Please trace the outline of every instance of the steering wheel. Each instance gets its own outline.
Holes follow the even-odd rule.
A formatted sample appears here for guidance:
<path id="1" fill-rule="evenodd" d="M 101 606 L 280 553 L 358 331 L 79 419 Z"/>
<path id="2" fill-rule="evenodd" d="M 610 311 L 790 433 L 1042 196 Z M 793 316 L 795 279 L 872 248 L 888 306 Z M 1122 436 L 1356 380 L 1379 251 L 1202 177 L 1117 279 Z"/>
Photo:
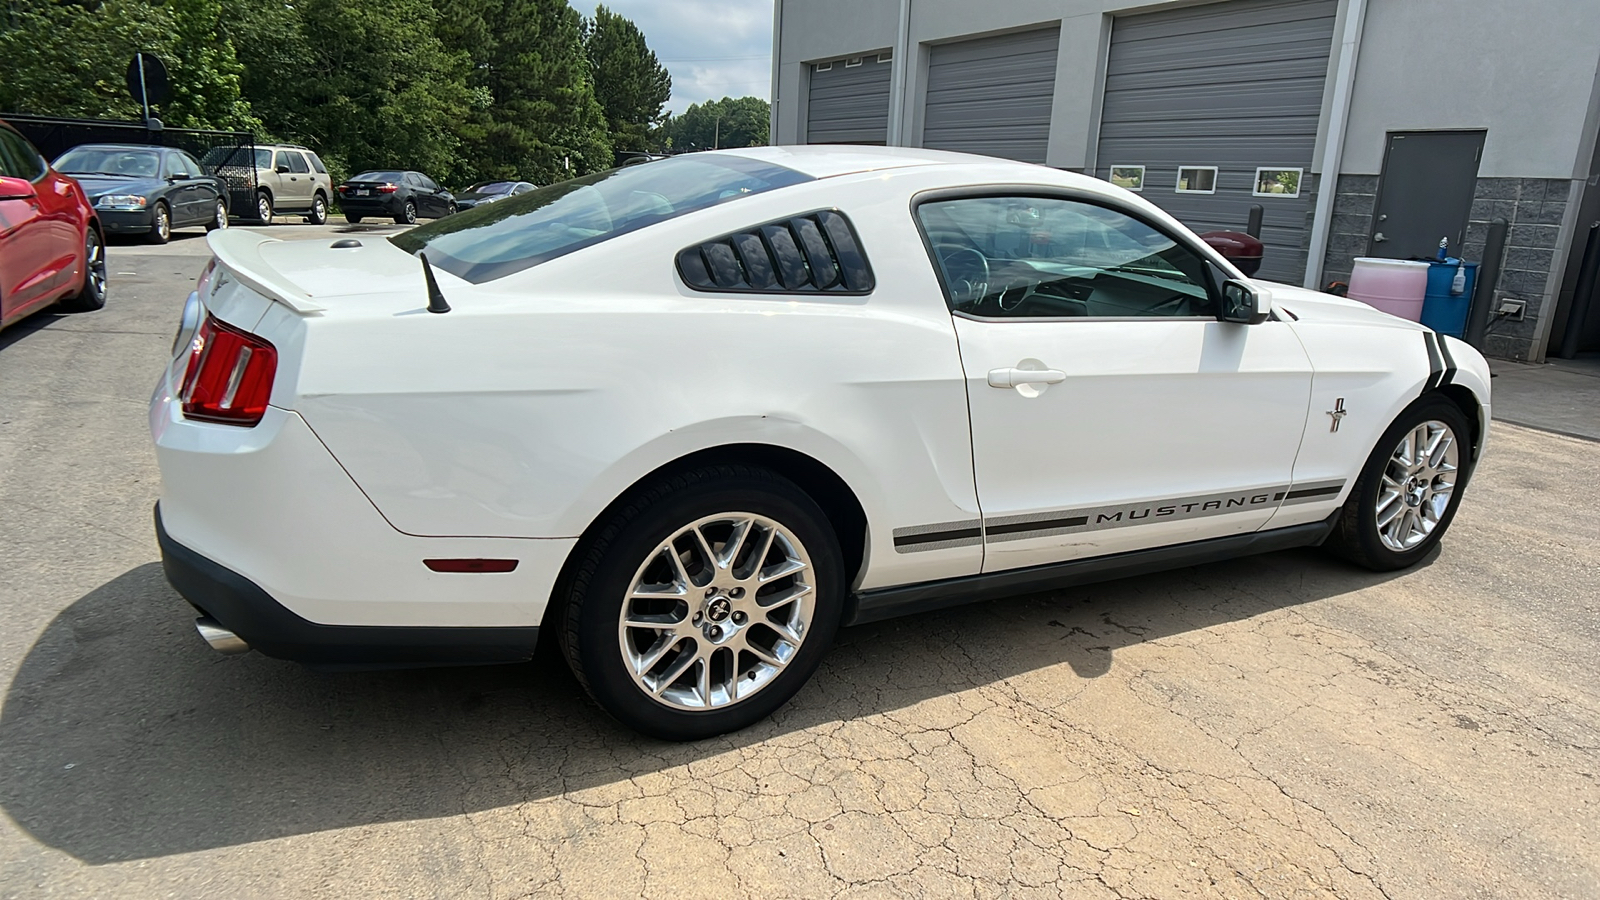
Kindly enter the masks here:
<path id="1" fill-rule="evenodd" d="M 986 293 L 991 276 L 988 260 L 982 253 L 971 247 L 946 244 L 935 247 L 941 267 L 949 282 L 950 291 L 959 298 L 957 302 L 979 302 Z M 977 260 L 977 265 L 963 267 L 952 262 L 964 255 L 969 255 Z M 975 270 L 982 272 L 979 278 L 970 277 Z"/>

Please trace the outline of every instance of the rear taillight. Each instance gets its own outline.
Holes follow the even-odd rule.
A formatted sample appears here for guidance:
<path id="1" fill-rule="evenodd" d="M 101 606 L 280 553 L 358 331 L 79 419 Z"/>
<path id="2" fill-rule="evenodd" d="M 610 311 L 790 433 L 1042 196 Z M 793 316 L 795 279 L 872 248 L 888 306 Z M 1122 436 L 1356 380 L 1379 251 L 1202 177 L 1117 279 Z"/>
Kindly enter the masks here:
<path id="1" fill-rule="evenodd" d="M 347 184 L 339 184 L 336 189 L 341 194 L 348 192 L 351 187 Z"/>
<path id="2" fill-rule="evenodd" d="M 378 187 L 377 191 L 381 193 L 394 193 L 397 189 L 397 185 L 391 183 L 387 183 Z"/>
<path id="3" fill-rule="evenodd" d="M 276 350 L 270 342 L 207 316 L 195 336 L 181 392 L 183 414 L 186 418 L 249 427 L 259 424 L 267 408 L 276 368 Z"/>

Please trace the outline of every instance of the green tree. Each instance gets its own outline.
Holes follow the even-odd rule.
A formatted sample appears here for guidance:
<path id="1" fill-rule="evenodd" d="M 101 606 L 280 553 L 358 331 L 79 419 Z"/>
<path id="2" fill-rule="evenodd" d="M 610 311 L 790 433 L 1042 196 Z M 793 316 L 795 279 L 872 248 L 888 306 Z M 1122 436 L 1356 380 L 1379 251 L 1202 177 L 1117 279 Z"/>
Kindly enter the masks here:
<path id="1" fill-rule="evenodd" d="M 461 139 L 457 131 L 463 109 L 470 108 L 472 96 L 466 85 L 468 62 L 464 54 L 448 51 L 435 32 L 439 16 L 430 0 L 303 0 L 295 4 L 246 9 L 250 0 L 231 0 L 225 19 L 248 72 L 243 81 L 246 93 L 272 133 L 309 144 L 328 157 L 329 164 L 354 170 L 369 168 L 415 168 L 446 180 L 459 175 Z"/>
<path id="2" fill-rule="evenodd" d="M 768 102 L 756 97 L 749 96 L 738 98 L 725 98 L 691 106 L 681 115 L 668 117 L 661 129 L 672 149 L 700 149 L 733 148 L 766 145 L 769 141 L 770 107 Z"/>
<path id="3" fill-rule="evenodd" d="M 547 183 L 610 167 L 612 158 L 604 114 L 596 98 L 582 46 L 579 15 L 563 0 L 439 0 L 442 17 L 440 35 L 448 46 L 469 58 L 468 80 L 475 102 L 462 111 L 463 169 L 470 179 L 519 178 Z"/>
<path id="4" fill-rule="evenodd" d="M 135 52 L 144 51 L 160 57 L 168 66 L 172 91 L 168 102 L 156 105 L 155 112 L 169 126 L 211 128 L 252 128 L 258 125 L 240 91 L 241 69 L 227 36 L 220 30 L 221 0 L 168 0 L 164 4 L 137 0 L 116 0 L 84 5 L 36 0 L 11 0 L 0 35 L 0 110 L 64 116 L 139 119 L 143 111 L 126 90 L 125 70 Z"/>
<path id="5" fill-rule="evenodd" d="M 583 27 L 583 43 L 593 76 L 596 97 L 604 111 L 614 149 L 620 151 L 643 151 L 653 148 L 652 131 L 662 120 L 662 108 L 671 95 L 671 77 L 648 46 L 643 34 L 632 22 L 600 5 L 593 19 L 585 20 Z"/>

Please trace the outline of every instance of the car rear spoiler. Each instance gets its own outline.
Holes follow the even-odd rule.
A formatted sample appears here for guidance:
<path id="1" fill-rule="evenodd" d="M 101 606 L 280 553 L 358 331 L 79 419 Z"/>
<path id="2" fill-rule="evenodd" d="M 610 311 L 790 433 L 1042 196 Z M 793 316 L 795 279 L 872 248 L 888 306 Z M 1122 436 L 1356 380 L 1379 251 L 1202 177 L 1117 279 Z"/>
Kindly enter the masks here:
<path id="1" fill-rule="evenodd" d="M 286 306 L 298 313 L 306 314 L 324 311 L 325 307 L 313 301 L 310 295 L 268 264 L 261 254 L 261 246 L 281 240 L 252 232 L 234 229 L 217 229 L 207 236 L 208 246 L 219 262 L 231 272 L 242 283 L 261 294 Z"/>

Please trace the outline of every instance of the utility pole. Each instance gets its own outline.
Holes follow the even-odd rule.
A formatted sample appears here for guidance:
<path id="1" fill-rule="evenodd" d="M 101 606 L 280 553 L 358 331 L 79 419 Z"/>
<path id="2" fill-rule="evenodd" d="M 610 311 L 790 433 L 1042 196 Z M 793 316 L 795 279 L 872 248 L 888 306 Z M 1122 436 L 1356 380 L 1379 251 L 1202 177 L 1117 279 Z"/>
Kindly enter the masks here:
<path id="1" fill-rule="evenodd" d="M 720 120 L 721 116 L 719 112 L 715 120 L 714 139 L 714 150 L 720 149 Z"/>

